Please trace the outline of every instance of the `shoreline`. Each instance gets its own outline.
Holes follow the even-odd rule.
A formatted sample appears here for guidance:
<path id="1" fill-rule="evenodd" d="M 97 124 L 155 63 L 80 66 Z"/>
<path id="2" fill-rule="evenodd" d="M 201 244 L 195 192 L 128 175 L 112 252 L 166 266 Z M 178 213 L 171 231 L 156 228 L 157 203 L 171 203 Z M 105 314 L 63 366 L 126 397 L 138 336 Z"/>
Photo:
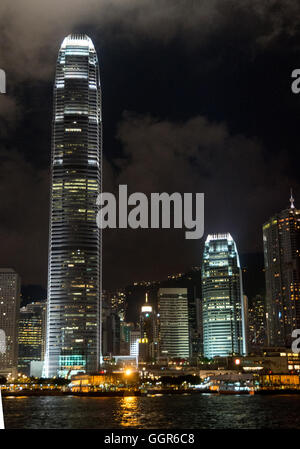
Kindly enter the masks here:
<path id="1" fill-rule="evenodd" d="M 175 390 L 167 389 L 165 390 L 148 390 L 147 392 L 135 391 L 126 391 L 86 392 L 52 391 L 24 391 L 12 392 L 2 391 L 2 398 L 13 397 L 43 397 L 52 396 L 63 397 L 67 396 L 82 397 L 145 397 L 151 397 L 165 395 L 187 395 L 200 394 L 223 395 L 225 396 L 230 395 L 235 395 L 252 396 L 247 392 L 241 392 L 225 391 L 219 392 L 207 390 L 196 391 L 194 390 Z M 300 394 L 300 390 L 290 389 L 281 390 L 259 390 L 255 392 L 255 395 L 292 395 Z"/>

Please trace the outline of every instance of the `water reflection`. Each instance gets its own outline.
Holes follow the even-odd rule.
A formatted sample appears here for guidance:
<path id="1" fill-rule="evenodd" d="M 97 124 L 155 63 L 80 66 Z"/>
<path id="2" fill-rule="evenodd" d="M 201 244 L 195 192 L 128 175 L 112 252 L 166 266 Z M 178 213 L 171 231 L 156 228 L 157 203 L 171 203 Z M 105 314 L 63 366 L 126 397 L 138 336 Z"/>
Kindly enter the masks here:
<path id="1" fill-rule="evenodd" d="M 131 427 L 138 426 L 140 422 L 139 419 L 138 413 L 139 409 L 138 404 L 138 398 L 135 396 L 126 396 L 121 399 L 120 404 L 120 410 L 118 414 L 118 417 L 120 421 L 120 424 L 125 427 Z"/>
<path id="2" fill-rule="evenodd" d="M 300 403 L 298 395 L 284 396 L 243 395 L 239 396 L 223 395 L 199 395 L 186 396 L 134 397 L 93 398 L 89 397 L 30 397 L 19 400 L 3 397 L 3 402 L 5 425 L 7 429 L 46 428 L 58 429 L 62 428 L 69 429 L 100 429 L 125 428 L 162 429 L 230 429 L 234 428 L 245 429 L 295 428 L 300 429 Z"/>

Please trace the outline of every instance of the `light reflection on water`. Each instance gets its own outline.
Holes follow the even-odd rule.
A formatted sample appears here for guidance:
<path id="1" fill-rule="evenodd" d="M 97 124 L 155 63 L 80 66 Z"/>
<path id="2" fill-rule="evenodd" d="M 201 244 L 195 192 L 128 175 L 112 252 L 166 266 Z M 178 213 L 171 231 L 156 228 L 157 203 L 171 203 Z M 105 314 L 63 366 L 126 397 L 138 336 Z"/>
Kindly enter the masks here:
<path id="1" fill-rule="evenodd" d="M 61 397 L 21 397 L 17 398 L 9 397 L 3 398 L 5 428 L 54 428 L 93 429 L 101 428 L 108 429 L 121 428 L 172 429 L 224 429 L 237 428 L 241 429 L 270 428 L 300 428 L 300 395 L 275 396 L 247 395 L 236 396 L 198 395 L 182 396 L 181 395 L 153 397 L 75 397 L 71 396 Z"/>
<path id="2" fill-rule="evenodd" d="M 119 410 L 120 418 L 120 424 L 125 427 L 139 427 L 138 410 L 138 397 L 134 396 L 126 396 L 121 399 L 120 404 L 120 412 Z"/>

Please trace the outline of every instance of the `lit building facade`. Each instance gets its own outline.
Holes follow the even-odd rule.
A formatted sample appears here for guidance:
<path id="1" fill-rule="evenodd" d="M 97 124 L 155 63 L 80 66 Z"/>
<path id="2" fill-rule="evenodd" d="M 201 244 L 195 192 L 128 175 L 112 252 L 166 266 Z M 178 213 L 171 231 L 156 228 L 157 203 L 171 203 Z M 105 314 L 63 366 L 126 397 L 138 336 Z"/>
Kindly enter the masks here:
<path id="1" fill-rule="evenodd" d="M 242 275 L 237 248 L 235 243 L 230 234 L 226 234 L 210 234 L 206 239 L 203 257 L 202 272 L 202 300 L 203 338 L 204 356 L 208 358 L 212 358 L 216 356 L 226 356 L 232 354 L 246 355 L 245 318 L 244 308 L 245 304 L 243 293 L 242 280 Z"/>
<path id="2" fill-rule="evenodd" d="M 140 334 L 140 330 L 138 329 L 132 329 L 130 333 L 130 356 L 136 358 L 136 362 L 138 363 L 139 353 L 139 346 Z"/>
<path id="3" fill-rule="evenodd" d="M 151 304 L 148 301 L 148 293 L 146 293 L 145 304 L 141 308 L 140 321 L 140 325 L 141 333 L 140 338 L 141 338 L 139 347 L 140 359 L 143 359 L 144 362 L 154 361 L 157 355 L 157 350 L 156 325 L 156 315 Z"/>
<path id="4" fill-rule="evenodd" d="M 20 309 L 18 337 L 18 371 L 24 373 L 22 374 L 30 375 L 30 363 L 33 361 L 43 361 L 45 353 L 45 331 L 46 309 L 46 305 L 43 303 L 32 303 Z"/>
<path id="5" fill-rule="evenodd" d="M 10 374 L 14 376 L 17 372 L 18 354 L 18 326 L 20 303 L 20 276 L 12 269 L 1 268 L 0 271 L 0 328 L 5 334 L 5 343 L 0 354 L 0 374 L 6 375 Z"/>
<path id="6" fill-rule="evenodd" d="M 124 321 L 120 321 L 120 354 L 123 355 L 129 355 L 130 351 L 130 336 L 131 332 L 134 328 L 134 324 L 132 323 L 128 323 Z"/>
<path id="7" fill-rule="evenodd" d="M 264 346 L 266 346 L 266 330 L 265 307 L 265 301 L 263 295 L 256 295 L 252 300 L 248 310 L 249 328 L 249 350 L 254 351 L 261 349 Z"/>
<path id="8" fill-rule="evenodd" d="M 113 308 L 110 298 L 104 291 L 102 294 L 102 350 L 103 356 L 114 355 L 120 355 L 120 318 L 115 308 Z"/>
<path id="9" fill-rule="evenodd" d="M 190 356 L 189 331 L 188 301 L 187 292 L 187 288 L 160 288 L 158 291 L 158 317 L 159 339 L 159 357 L 188 359 Z"/>
<path id="10" fill-rule="evenodd" d="M 101 233 L 96 224 L 97 207 L 96 200 L 101 191 L 102 137 L 101 96 L 100 79 L 97 54 L 90 38 L 85 35 L 75 34 L 65 38 L 59 51 L 55 75 L 51 171 L 52 175 L 50 222 L 48 284 L 47 337 L 45 376 L 73 374 L 79 371 L 90 372 L 98 368 L 101 356 Z"/>
<path id="11" fill-rule="evenodd" d="M 290 203 L 290 207 L 271 217 L 269 221 L 263 225 L 263 235 L 266 290 L 266 317 L 268 344 L 270 346 L 276 346 L 291 347 L 292 340 L 292 330 L 300 328 L 300 210 L 295 208 L 293 196 L 291 196 Z"/>
<path id="12" fill-rule="evenodd" d="M 112 308 L 119 316 L 120 320 L 123 321 L 125 320 L 126 304 L 126 295 L 124 291 L 123 290 L 119 290 L 119 291 L 111 293 L 109 296 L 110 296 L 110 300 Z"/>

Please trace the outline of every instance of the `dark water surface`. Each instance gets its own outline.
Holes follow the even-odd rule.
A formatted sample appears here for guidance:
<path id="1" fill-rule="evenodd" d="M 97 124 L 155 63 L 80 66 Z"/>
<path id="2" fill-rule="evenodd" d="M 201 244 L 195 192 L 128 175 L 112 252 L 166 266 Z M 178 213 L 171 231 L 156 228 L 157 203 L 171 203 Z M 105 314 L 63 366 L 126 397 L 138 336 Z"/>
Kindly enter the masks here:
<path id="1" fill-rule="evenodd" d="M 29 429 L 52 428 L 78 429 L 117 428 L 172 429 L 262 429 L 295 428 L 300 429 L 300 395 L 246 396 L 193 395 L 181 396 L 176 396 L 167 395 L 156 397 L 126 397 L 122 398 L 88 397 L 21 397 L 17 398 L 11 397 L 3 398 L 3 402 L 5 425 L 7 429 L 25 428 Z"/>

